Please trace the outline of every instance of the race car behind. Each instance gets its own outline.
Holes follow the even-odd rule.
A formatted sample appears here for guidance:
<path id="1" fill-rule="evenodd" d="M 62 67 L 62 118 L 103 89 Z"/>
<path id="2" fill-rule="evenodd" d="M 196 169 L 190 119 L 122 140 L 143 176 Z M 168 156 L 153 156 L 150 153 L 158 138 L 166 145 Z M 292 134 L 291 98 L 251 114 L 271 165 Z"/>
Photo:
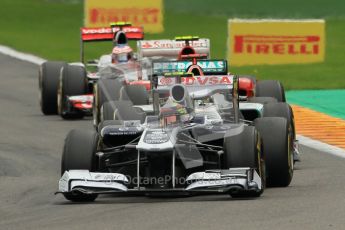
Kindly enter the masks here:
<path id="1" fill-rule="evenodd" d="M 92 96 L 93 84 L 99 79 L 98 70 L 103 67 L 117 61 L 119 57 L 123 58 L 125 53 L 128 58 L 132 53 L 131 49 L 127 44 L 127 39 L 132 40 L 143 39 L 144 34 L 142 27 L 134 27 L 127 23 L 116 23 L 110 27 L 94 28 L 81 28 L 81 62 L 71 63 L 51 61 L 47 61 L 40 66 L 39 74 L 40 106 L 44 115 L 59 114 L 64 118 L 78 118 L 92 114 Z M 98 42 L 101 41 L 113 41 L 114 45 L 112 55 L 104 55 L 110 58 L 101 58 L 100 63 L 93 61 L 85 63 L 84 58 L 84 43 Z"/>

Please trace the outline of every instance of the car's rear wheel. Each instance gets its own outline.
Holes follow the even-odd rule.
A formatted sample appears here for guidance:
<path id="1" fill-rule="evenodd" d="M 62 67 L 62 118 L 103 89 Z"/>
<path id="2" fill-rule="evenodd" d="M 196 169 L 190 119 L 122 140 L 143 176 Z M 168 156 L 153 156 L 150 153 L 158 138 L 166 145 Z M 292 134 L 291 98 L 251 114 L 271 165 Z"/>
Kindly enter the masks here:
<path id="1" fill-rule="evenodd" d="M 98 80 L 98 81 L 94 86 L 94 90 L 93 115 L 93 121 L 95 128 L 96 126 L 97 128 L 101 118 L 100 116 L 101 108 L 104 103 L 108 101 L 114 101 L 119 100 L 120 92 L 121 88 L 123 85 L 118 79 L 112 78 L 102 78 Z"/>
<path id="2" fill-rule="evenodd" d="M 119 120 L 123 121 L 130 120 L 138 120 L 142 123 L 144 122 L 146 115 L 146 113 L 139 108 L 137 108 L 133 107 L 133 105 L 131 101 L 109 101 L 104 103 L 101 109 L 101 121 L 112 120 Z"/>
<path id="3" fill-rule="evenodd" d="M 149 95 L 144 85 L 125 85 L 121 90 L 121 99 L 124 100 L 128 100 L 132 102 L 134 106 L 135 105 L 147 105 L 149 102 Z"/>
<path id="4" fill-rule="evenodd" d="M 266 117 L 262 118 L 259 118 L 254 121 L 256 129 L 258 130 L 262 138 L 263 142 L 263 150 L 265 157 L 267 177 L 266 178 L 267 186 L 276 187 L 285 187 L 289 185 L 292 179 L 293 175 L 293 155 L 291 145 L 291 137 L 289 134 L 289 123 L 286 118 L 278 117 Z"/>
<path id="5" fill-rule="evenodd" d="M 271 97 L 276 98 L 278 102 L 286 102 L 285 93 L 285 91 L 282 84 L 278 81 L 276 80 L 261 80 L 256 82 L 256 91 L 255 96 L 258 97 Z"/>
<path id="6" fill-rule="evenodd" d="M 98 134 L 94 131 L 85 131 L 72 129 L 68 134 L 65 140 L 61 164 L 61 175 L 63 175 L 65 171 L 81 169 L 92 171 L 97 171 L 97 160 L 95 155 L 98 143 Z M 70 193 L 64 194 L 66 199 L 77 202 L 84 202 L 93 201 L 97 198 L 96 194 Z"/>
<path id="7" fill-rule="evenodd" d="M 59 113 L 63 119 L 76 119 L 81 118 L 84 116 L 83 112 L 72 107 L 68 100 L 68 96 L 76 96 L 83 95 L 87 94 L 87 80 L 86 71 L 84 67 L 71 65 L 67 65 L 62 69 L 59 83 L 58 94 L 58 107 Z"/>
<path id="8" fill-rule="evenodd" d="M 248 102 L 251 103 L 257 103 L 264 104 L 273 103 L 277 103 L 277 99 L 272 97 L 250 97 L 252 98 L 248 98 Z"/>
<path id="9" fill-rule="evenodd" d="M 261 191 L 250 191 L 234 193 L 231 194 L 232 197 L 257 197 L 261 195 L 264 190 L 265 186 L 265 164 L 264 155 L 261 148 L 262 147 L 261 140 L 259 134 L 253 126 L 242 126 L 243 130 L 238 134 L 225 137 L 224 142 L 224 161 L 226 169 L 236 167 L 247 167 L 254 168 L 260 177 L 262 181 L 261 182 Z"/>
<path id="10" fill-rule="evenodd" d="M 263 113 L 263 117 L 281 117 L 286 118 L 289 124 L 289 130 L 291 137 L 293 141 L 296 139 L 295 124 L 293 111 L 291 107 L 288 103 L 280 102 L 278 103 L 268 103 L 264 105 Z"/>
<path id="11" fill-rule="evenodd" d="M 116 107 L 115 107 L 114 103 L 111 102 L 113 101 L 109 101 L 102 104 L 100 115 L 100 119 L 101 123 L 102 121 L 111 120 L 115 120 L 115 111 Z"/>
<path id="12" fill-rule="evenodd" d="M 65 62 L 47 61 L 42 64 L 39 69 L 39 91 L 40 89 L 39 97 L 41 110 L 43 114 L 48 115 L 58 114 L 57 103 L 57 93 L 61 68 L 66 64 Z"/>

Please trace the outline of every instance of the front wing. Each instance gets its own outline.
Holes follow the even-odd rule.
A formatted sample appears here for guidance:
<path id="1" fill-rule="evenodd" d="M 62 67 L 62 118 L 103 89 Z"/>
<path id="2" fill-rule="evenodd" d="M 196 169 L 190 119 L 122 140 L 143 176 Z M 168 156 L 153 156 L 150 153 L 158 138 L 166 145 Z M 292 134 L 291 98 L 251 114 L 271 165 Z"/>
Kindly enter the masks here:
<path id="1" fill-rule="evenodd" d="M 128 188 L 127 185 L 129 181 L 125 175 L 117 173 L 105 173 L 91 172 L 87 170 L 70 170 L 65 172 L 59 181 L 59 190 L 56 192 L 65 194 L 72 193 L 97 194 L 121 193 L 138 194 L 163 193 L 185 194 L 206 193 L 216 193 L 237 194 L 248 192 L 259 192 L 263 190 L 261 178 L 254 169 L 248 168 L 231 168 L 228 170 L 210 170 L 203 172 L 199 172 L 193 173 L 186 178 L 186 187 L 182 188 L 155 189 L 139 186 L 132 188 Z"/>

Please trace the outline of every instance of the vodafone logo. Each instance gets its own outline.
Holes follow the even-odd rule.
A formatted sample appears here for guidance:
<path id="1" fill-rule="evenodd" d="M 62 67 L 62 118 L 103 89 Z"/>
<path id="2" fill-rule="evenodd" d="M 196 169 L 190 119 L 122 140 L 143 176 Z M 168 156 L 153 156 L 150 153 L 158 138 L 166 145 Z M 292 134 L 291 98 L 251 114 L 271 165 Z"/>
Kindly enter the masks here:
<path id="1" fill-rule="evenodd" d="M 82 31 L 83 34 L 97 34 L 108 33 L 112 33 L 112 28 L 83 28 Z"/>
<path id="2" fill-rule="evenodd" d="M 320 36 L 313 35 L 307 36 L 287 36 L 265 35 L 235 35 L 234 38 L 234 53 L 241 54 L 260 54 L 265 55 L 265 54 L 288 55 L 315 55 L 319 54 L 320 46 Z"/>
<path id="3" fill-rule="evenodd" d="M 173 83 L 173 80 L 170 78 L 164 78 L 166 77 L 160 79 L 160 85 L 169 85 Z"/>
<path id="4" fill-rule="evenodd" d="M 109 27 L 101 27 L 99 28 L 82 28 L 82 34 L 103 34 L 114 33 L 120 30 L 118 27 L 111 28 Z M 136 32 L 142 32 L 142 29 L 138 27 L 124 27 L 123 30 L 125 33 Z"/>

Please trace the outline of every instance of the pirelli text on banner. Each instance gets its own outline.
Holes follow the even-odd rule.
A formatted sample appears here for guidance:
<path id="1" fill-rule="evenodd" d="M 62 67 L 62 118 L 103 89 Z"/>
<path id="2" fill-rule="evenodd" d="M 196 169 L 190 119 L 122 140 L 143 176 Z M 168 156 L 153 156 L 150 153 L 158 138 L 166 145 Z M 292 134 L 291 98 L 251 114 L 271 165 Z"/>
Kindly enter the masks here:
<path id="1" fill-rule="evenodd" d="M 110 23 L 120 21 L 126 21 L 130 22 L 135 26 L 144 26 L 145 32 L 154 33 L 159 33 L 164 31 L 163 22 L 163 0 L 131 0 L 127 1 L 119 0 L 85 0 L 84 7 L 84 21 L 85 27 L 100 27 L 109 26 Z"/>
<path id="2" fill-rule="evenodd" d="M 229 20 L 228 27 L 228 59 L 233 66 L 268 64 L 281 64 L 304 63 L 323 62 L 325 53 L 325 24 L 324 20 L 255 20 L 246 20 L 235 19 Z"/>

